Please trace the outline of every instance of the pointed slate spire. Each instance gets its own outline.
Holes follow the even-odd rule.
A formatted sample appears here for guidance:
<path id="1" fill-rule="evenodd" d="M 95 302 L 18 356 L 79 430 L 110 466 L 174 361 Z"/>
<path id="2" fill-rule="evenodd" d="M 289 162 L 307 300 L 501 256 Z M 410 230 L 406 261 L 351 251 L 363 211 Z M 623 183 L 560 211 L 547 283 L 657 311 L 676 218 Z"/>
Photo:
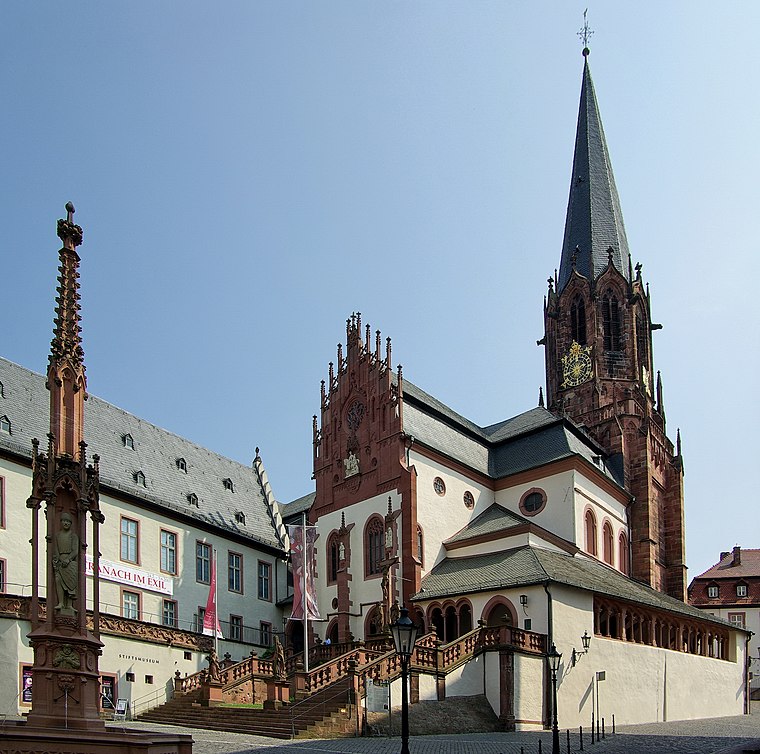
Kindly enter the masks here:
<path id="1" fill-rule="evenodd" d="M 588 62 L 588 49 L 584 48 L 584 68 L 571 183 L 560 269 L 558 293 L 564 288 L 570 278 L 573 269 L 592 281 L 608 266 L 608 249 L 612 249 L 612 263 L 621 274 L 629 278 L 628 265 L 629 253 L 621 209 Z"/>

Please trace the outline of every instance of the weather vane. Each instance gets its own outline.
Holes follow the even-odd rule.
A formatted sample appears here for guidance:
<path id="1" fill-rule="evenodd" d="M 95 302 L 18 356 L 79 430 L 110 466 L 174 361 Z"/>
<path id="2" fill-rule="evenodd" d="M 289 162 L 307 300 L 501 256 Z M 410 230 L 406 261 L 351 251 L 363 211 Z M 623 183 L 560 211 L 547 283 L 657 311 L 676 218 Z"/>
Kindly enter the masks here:
<path id="1" fill-rule="evenodd" d="M 588 9 L 586 9 L 583 14 L 584 18 L 584 24 L 582 28 L 576 34 L 581 38 L 584 47 L 583 52 L 584 56 L 588 55 L 588 44 L 590 37 L 595 33 L 589 26 L 587 20 L 587 15 Z"/>

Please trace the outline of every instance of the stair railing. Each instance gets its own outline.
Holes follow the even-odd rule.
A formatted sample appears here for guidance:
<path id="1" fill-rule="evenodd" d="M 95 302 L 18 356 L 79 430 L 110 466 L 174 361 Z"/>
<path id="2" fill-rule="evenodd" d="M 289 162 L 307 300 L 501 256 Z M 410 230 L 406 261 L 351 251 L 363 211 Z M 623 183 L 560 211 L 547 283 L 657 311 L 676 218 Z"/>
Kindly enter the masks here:
<path id="1" fill-rule="evenodd" d="M 306 698 L 294 703 L 289 706 L 291 727 L 291 739 L 295 739 L 296 733 L 296 722 L 305 717 L 310 713 L 314 711 L 314 696 Z M 328 703 L 338 699 L 345 698 L 347 708 L 355 703 L 353 686 L 349 685 L 348 687 L 340 690 L 333 694 L 328 695 L 325 689 L 320 695 L 318 703 L 318 708 L 322 710 L 320 716 L 323 721 L 327 714 L 327 707 Z"/>
<path id="2" fill-rule="evenodd" d="M 155 690 L 135 699 L 131 703 L 131 716 L 134 720 L 138 715 L 167 702 L 173 697 L 173 687 L 171 683 L 167 683 L 164 687 L 160 687 Z"/>

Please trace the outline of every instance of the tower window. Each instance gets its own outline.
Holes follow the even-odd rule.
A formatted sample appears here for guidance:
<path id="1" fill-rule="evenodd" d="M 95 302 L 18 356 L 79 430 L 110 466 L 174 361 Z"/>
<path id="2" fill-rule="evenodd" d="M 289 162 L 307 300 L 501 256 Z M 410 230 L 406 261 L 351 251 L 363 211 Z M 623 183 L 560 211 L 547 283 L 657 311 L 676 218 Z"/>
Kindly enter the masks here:
<path id="1" fill-rule="evenodd" d="M 586 345 L 586 317 L 584 300 L 577 296 L 571 305 L 570 313 L 571 315 L 571 334 L 572 340 L 576 342 L 580 345 Z"/>
<path id="2" fill-rule="evenodd" d="M 605 351 L 620 351 L 620 314 L 618 302 L 612 291 L 608 291 L 605 295 L 602 300 L 603 340 L 603 347 Z"/>

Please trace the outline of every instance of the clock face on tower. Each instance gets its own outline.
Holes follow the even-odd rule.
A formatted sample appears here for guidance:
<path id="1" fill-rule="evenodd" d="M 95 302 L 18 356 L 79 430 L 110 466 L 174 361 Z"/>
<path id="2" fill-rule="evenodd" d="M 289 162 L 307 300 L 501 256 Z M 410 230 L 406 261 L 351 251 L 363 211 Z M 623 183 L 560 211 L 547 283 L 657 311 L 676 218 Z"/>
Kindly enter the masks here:
<path id="1" fill-rule="evenodd" d="M 564 381 L 560 388 L 565 388 L 578 386 L 586 382 L 592 378 L 593 374 L 593 368 L 590 354 L 591 350 L 591 346 L 582 346 L 573 340 L 567 355 L 562 357 L 562 364 Z"/>

